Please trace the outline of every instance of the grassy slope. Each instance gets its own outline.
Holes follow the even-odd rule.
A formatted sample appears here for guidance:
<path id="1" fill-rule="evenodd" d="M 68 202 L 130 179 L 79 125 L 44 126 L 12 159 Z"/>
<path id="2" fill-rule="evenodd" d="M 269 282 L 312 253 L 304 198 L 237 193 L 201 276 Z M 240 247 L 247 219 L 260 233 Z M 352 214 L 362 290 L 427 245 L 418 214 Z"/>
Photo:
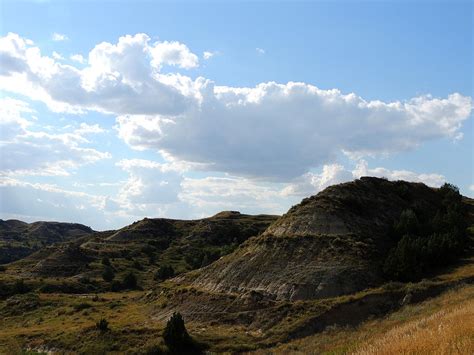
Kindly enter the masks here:
<path id="1" fill-rule="evenodd" d="M 439 296 L 419 304 L 409 305 L 382 319 L 368 321 L 355 329 L 334 328 L 317 335 L 311 336 L 269 349 L 257 351 L 253 353 L 257 355 L 272 354 L 314 354 L 318 353 L 339 354 L 442 354 L 452 353 L 465 354 L 474 353 L 474 286 L 470 285 L 449 291 Z"/>
<path id="2" fill-rule="evenodd" d="M 172 299 L 161 293 L 162 288 L 155 291 L 134 291 L 118 293 L 108 293 L 81 295 L 31 293 L 17 296 L 0 302 L 0 353 L 15 353 L 20 349 L 32 348 L 90 353 L 98 353 L 102 351 L 140 353 L 153 344 L 163 345 L 161 335 L 166 320 L 157 316 L 160 309 L 165 309 Z M 267 350 L 260 350 L 257 354 L 284 353 L 350 353 L 356 351 L 374 351 L 378 353 L 396 353 L 423 350 L 429 354 L 433 346 L 457 347 L 465 354 L 473 351 L 474 307 L 474 285 L 459 284 L 456 288 L 423 303 L 408 305 L 381 319 L 374 318 L 355 328 L 333 326 L 320 333 Z M 230 351 L 250 349 L 286 341 L 285 335 L 297 324 L 303 324 L 320 310 L 321 304 L 316 301 L 293 307 L 289 318 L 278 324 L 269 332 L 256 329 L 250 329 L 238 324 L 224 324 L 217 322 L 186 321 L 188 329 L 195 338 L 209 344 L 214 351 Z M 443 275 L 418 284 L 406 285 L 399 287 L 418 289 L 429 283 L 443 283 L 474 278 L 474 259 L 470 259 Z M 336 304 L 361 299 L 371 294 L 381 294 L 391 291 L 393 287 L 369 290 L 363 293 L 324 302 Z M 111 331 L 101 335 L 93 326 L 101 318 L 106 318 L 110 324 Z M 186 289 L 174 289 L 173 298 L 186 296 L 195 291 Z M 388 339 L 399 337 L 399 349 L 395 349 Z M 267 312 L 267 318 L 274 316 Z M 426 347 L 421 349 L 414 346 Z"/>

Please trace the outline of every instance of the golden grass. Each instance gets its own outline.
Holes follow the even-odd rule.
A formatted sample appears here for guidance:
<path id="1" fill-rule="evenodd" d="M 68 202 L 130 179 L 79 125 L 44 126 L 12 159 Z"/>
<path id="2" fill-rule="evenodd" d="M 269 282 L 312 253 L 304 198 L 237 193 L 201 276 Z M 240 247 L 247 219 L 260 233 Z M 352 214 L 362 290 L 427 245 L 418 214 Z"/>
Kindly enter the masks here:
<path id="1" fill-rule="evenodd" d="M 455 307 L 439 311 L 434 314 L 406 324 L 398 326 L 373 340 L 360 346 L 353 354 L 368 354 L 474 354 L 474 298 L 462 303 Z"/>
<path id="2" fill-rule="evenodd" d="M 322 333 L 289 342 L 270 349 L 256 351 L 254 354 L 262 355 L 275 354 L 399 354 L 474 354 L 474 286 L 471 285 L 447 292 L 442 295 L 420 304 L 407 306 L 385 318 L 367 321 L 357 328 L 338 328 L 330 329 Z"/>

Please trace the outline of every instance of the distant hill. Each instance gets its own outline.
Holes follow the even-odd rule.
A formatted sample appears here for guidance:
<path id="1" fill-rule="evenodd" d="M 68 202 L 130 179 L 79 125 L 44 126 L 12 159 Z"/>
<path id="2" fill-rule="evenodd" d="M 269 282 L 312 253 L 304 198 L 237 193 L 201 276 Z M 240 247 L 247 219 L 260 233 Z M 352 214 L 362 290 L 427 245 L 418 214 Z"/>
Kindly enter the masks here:
<path id="1" fill-rule="evenodd" d="M 0 220 L 0 264 L 5 264 L 23 258 L 40 249 L 55 243 L 70 241 L 80 237 L 92 234 L 94 231 L 89 227 L 80 224 L 72 223 L 48 222 L 42 222 L 27 223 L 17 220 Z"/>
<path id="2" fill-rule="evenodd" d="M 11 272 L 27 275 L 56 278 L 64 278 L 65 283 L 76 282 L 72 289 L 65 286 L 64 290 L 70 292 L 74 290 L 102 290 L 111 288 L 110 283 L 103 280 L 102 274 L 107 266 L 113 271 L 115 280 L 119 280 L 128 272 L 132 271 L 139 277 L 141 286 L 156 284 L 156 273 L 163 267 L 168 268 L 168 274 L 161 276 L 167 279 L 171 268 L 174 275 L 205 266 L 231 252 L 247 239 L 263 232 L 279 216 L 265 215 L 247 215 L 234 211 L 224 211 L 211 217 L 197 220 L 180 220 L 160 218 L 146 218 L 120 229 L 101 232 L 95 232 L 89 229 L 83 229 L 85 233 L 76 233 L 74 239 L 70 230 L 62 237 L 60 229 L 46 229 L 42 228 L 44 234 L 28 234 L 28 225 L 18 221 L 14 223 L 22 227 L 16 229 L 17 237 L 25 242 L 35 243 L 35 248 L 28 249 L 25 255 L 17 254 L 17 262 L 7 266 Z M 91 280 L 91 283 L 77 284 L 78 278 Z M 40 242 L 49 234 L 49 244 Z M 62 243 L 50 245 L 54 241 L 66 241 Z"/>

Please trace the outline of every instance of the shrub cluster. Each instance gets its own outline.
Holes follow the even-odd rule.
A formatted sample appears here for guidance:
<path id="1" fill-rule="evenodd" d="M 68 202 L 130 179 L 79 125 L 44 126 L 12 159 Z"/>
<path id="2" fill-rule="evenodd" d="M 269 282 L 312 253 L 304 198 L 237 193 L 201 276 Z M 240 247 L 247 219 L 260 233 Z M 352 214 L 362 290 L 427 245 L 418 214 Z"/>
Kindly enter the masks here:
<path id="1" fill-rule="evenodd" d="M 384 265 L 384 271 L 390 279 L 401 281 L 414 281 L 419 279 L 433 268 L 446 265 L 454 261 L 461 255 L 469 240 L 466 233 L 467 227 L 465 220 L 465 211 L 458 188 L 450 184 L 444 184 L 437 192 L 440 196 L 441 203 L 435 213 L 429 213 L 425 210 L 407 209 L 401 213 L 399 220 L 395 222 L 392 233 L 397 242 L 395 247 L 390 251 Z"/>

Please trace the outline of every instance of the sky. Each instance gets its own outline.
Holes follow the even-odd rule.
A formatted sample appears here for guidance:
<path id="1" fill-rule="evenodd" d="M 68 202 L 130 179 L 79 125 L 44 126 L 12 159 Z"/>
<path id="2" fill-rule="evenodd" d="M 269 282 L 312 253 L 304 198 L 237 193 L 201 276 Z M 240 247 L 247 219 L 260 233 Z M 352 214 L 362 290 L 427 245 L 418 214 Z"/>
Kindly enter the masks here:
<path id="1" fill-rule="evenodd" d="M 352 180 L 367 175 L 421 182 L 436 187 L 447 181 L 458 186 L 463 194 L 474 197 L 473 122 L 473 3 L 469 1 L 260 1 L 205 2 L 201 1 L 0 1 L 0 219 L 47 220 L 83 223 L 97 230 L 118 228 L 145 217 L 202 218 L 227 209 L 248 213 L 284 214 L 291 206 L 333 184 Z"/>

